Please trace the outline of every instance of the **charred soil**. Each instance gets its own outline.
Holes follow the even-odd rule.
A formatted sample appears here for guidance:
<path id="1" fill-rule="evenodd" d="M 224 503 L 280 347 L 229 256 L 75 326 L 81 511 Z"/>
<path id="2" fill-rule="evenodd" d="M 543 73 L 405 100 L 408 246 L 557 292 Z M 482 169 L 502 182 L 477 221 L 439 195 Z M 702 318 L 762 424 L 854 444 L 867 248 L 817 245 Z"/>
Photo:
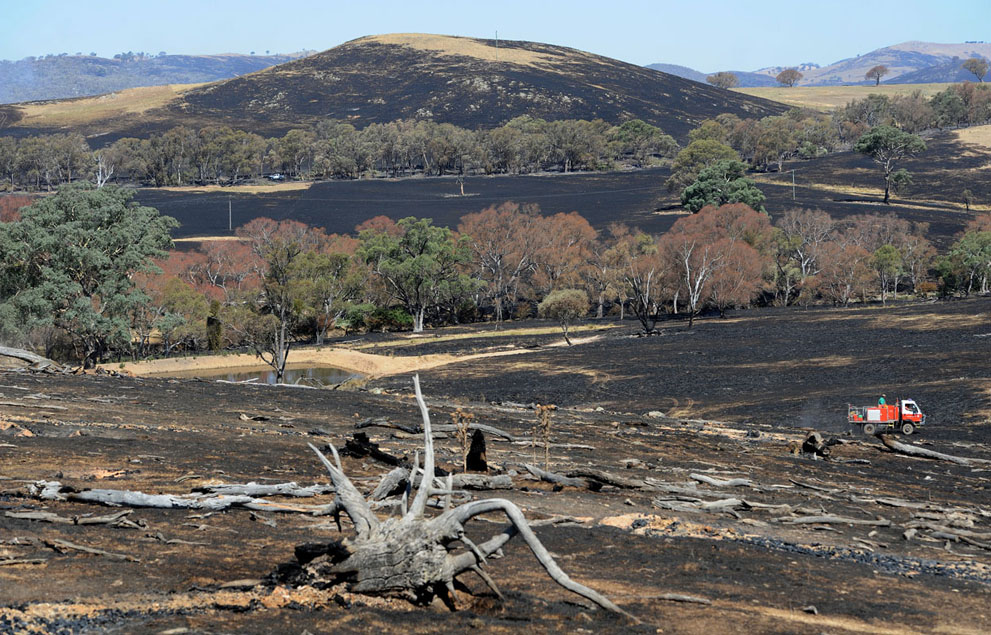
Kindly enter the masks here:
<path id="1" fill-rule="evenodd" d="M 964 465 L 905 457 L 845 426 L 845 403 L 876 399 L 878 392 L 914 397 L 931 418 L 925 431 L 903 440 L 945 453 L 987 460 L 991 404 L 991 299 L 844 309 L 755 311 L 699 321 L 690 332 L 679 322 L 665 323 L 660 336 L 639 339 L 631 322 L 609 330 L 595 341 L 571 347 L 550 347 L 551 334 L 512 334 L 498 345 L 526 348 L 525 354 L 457 362 L 420 373 L 435 423 L 448 423 L 458 407 L 519 441 L 487 435 L 490 471 L 511 475 L 513 489 L 469 495 L 511 499 L 533 520 L 557 520 L 534 529 L 568 575 L 606 595 L 648 625 L 669 632 L 891 633 L 948 631 L 987 632 L 991 627 L 991 579 L 989 463 Z M 507 595 L 500 601 L 474 578 L 455 612 L 328 589 L 292 588 L 266 580 L 299 544 L 342 537 L 330 516 L 248 510 L 133 509 L 124 524 L 86 524 L 85 520 L 128 509 L 40 499 L 28 487 L 38 481 L 60 481 L 64 486 L 178 494 L 220 483 L 328 483 L 327 475 L 305 445 L 343 444 L 360 426 L 383 451 L 409 461 L 423 440 L 389 425 L 412 428 L 420 420 L 408 377 L 384 377 L 355 392 L 227 384 L 207 381 L 29 373 L 9 370 L 0 376 L 0 631 L 69 632 L 91 631 L 154 632 L 183 628 L 196 632 L 457 631 L 475 628 L 487 631 L 628 632 L 635 628 L 563 591 L 544 575 L 522 543 L 511 542 L 487 570 Z M 395 355 L 470 354 L 492 344 L 470 335 L 492 332 L 487 325 L 457 329 L 462 339 L 375 337 L 363 351 Z M 557 403 L 551 422 L 548 470 L 599 483 L 594 488 L 556 486 L 531 476 L 524 463 L 544 465 L 542 445 L 530 443 L 536 418 L 529 402 Z M 368 458 L 344 457 L 344 468 L 365 494 L 391 466 Z M 796 449 L 811 428 L 839 441 L 826 461 L 797 453 Z M 440 467 L 453 471 L 460 460 L 456 439 L 440 434 L 436 442 Z M 270 498 L 291 505 L 329 503 L 332 494 L 310 498 Z M 471 526 L 481 539 L 500 525 L 477 522 Z M 672 601 L 672 593 L 710 603 Z M 41 511 L 64 520 L 47 523 Z"/>

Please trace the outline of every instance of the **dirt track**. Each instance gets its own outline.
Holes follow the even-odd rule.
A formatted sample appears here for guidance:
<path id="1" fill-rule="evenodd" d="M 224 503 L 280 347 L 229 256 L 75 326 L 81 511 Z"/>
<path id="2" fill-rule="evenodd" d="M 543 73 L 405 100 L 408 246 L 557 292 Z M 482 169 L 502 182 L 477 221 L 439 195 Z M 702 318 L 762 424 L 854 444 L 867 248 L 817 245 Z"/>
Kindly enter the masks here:
<path id="1" fill-rule="evenodd" d="M 727 320 L 703 319 L 689 335 L 680 323 L 667 324 L 664 336 L 645 339 L 612 335 L 584 346 L 546 348 L 556 335 L 509 336 L 515 347 L 539 346 L 534 354 L 473 360 L 420 373 L 436 421 L 446 423 L 457 404 L 517 437 L 528 438 L 535 416 L 527 407 L 496 402 L 557 401 L 552 438 L 551 469 L 594 468 L 629 478 L 692 488 L 691 473 L 720 479 L 747 478 L 754 485 L 725 489 L 703 486 L 687 502 L 730 494 L 750 503 L 730 513 L 666 509 L 687 501 L 651 490 L 555 488 L 523 476 L 522 463 L 534 460 L 531 446 L 489 439 L 489 461 L 495 470 L 513 473 L 514 490 L 493 493 L 519 503 L 530 519 L 571 516 L 579 522 L 536 530 L 572 577 L 603 592 L 653 627 L 669 632 L 893 633 L 914 632 L 986 632 L 991 629 L 991 550 L 934 537 L 923 528 L 909 541 L 902 534 L 937 508 L 957 510 L 956 531 L 991 532 L 990 466 L 925 461 L 893 455 L 872 438 L 842 434 L 831 403 L 872 399 L 877 391 L 910 392 L 932 416 L 932 427 L 911 441 L 950 454 L 990 459 L 991 375 L 988 365 L 991 299 L 882 309 L 748 312 Z M 238 510 L 206 516 L 183 510 L 135 510 L 128 516 L 139 528 L 55 524 L 6 516 L 7 512 L 48 511 L 67 518 L 115 511 L 81 503 L 43 502 L 25 495 L 28 482 L 53 479 L 77 488 L 110 488 L 181 494 L 212 482 L 327 482 L 306 442 L 342 444 L 357 423 L 372 417 L 409 425 L 418 419 L 405 376 L 372 381 L 384 394 L 221 384 L 203 381 L 4 373 L 0 382 L 0 608 L 0 630 L 157 632 L 184 627 L 193 632 L 459 631 L 474 627 L 489 631 L 628 632 L 631 627 L 577 601 L 544 576 L 524 546 L 514 543 L 488 569 L 508 597 L 499 603 L 474 580 L 458 614 L 335 592 L 266 586 L 221 589 L 223 582 L 263 578 L 291 558 L 294 544 L 339 536 L 330 518 Z M 493 344 L 491 338 L 405 341 L 382 337 L 366 352 L 463 355 Z M 807 427 L 818 427 L 841 439 L 829 461 L 816 461 L 790 452 Z M 390 428 L 364 429 L 389 452 L 410 458 L 420 442 Z M 882 516 L 891 526 L 794 524 L 794 517 L 814 512 L 872 521 Z M 345 470 L 367 489 L 390 467 L 365 459 L 344 458 Z M 134 562 L 46 546 L 56 539 L 139 559 Z M 665 593 L 692 594 L 712 601 L 708 606 L 659 600 Z M 438 441 L 441 466 L 454 467 L 454 439 Z M 474 538 L 489 536 L 500 526 L 478 521 L 469 526 Z M 877 503 L 891 498 L 922 505 L 925 510 Z M 823 406 L 805 417 L 801 399 L 816 400 Z M 286 502 L 327 503 L 328 496 Z M 646 415 L 660 409 L 672 418 Z"/>

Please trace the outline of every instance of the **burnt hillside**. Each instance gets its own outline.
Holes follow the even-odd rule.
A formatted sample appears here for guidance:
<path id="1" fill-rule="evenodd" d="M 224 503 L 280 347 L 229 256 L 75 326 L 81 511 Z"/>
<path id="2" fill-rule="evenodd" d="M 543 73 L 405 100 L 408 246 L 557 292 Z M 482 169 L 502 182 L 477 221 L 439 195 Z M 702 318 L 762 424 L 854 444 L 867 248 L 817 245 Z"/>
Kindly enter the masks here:
<path id="1" fill-rule="evenodd" d="M 603 119 L 612 123 L 636 117 L 659 127 L 681 141 L 698 122 L 725 112 L 758 117 L 781 112 L 785 107 L 773 102 L 722 90 L 668 74 L 570 48 L 537 43 L 412 34 L 395 34 L 358 39 L 318 54 L 245 76 L 212 84 L 185 93 L 181 99 L 165 107 L 170 112 L 243 125 L 249 120 L 256 129 L 272 129 L 326 117 L 352 121 L 357 127 L 404 118 L 426 118 L 470 128 L 494 127 L 522 115 L 551 119 Z"/>

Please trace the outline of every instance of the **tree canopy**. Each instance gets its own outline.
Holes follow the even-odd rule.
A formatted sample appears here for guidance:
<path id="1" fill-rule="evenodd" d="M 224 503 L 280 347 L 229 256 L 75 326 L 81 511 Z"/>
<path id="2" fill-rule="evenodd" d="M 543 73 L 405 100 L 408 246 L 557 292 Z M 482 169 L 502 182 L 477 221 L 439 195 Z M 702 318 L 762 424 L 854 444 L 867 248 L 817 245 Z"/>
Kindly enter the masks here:
<path id="1" fill-rule="evenodd" d="M 730 72 L 723 71 L 707 76 L 706 81 L 710 84 L 719 88 L 728 89 L 736 87 L 739 83 L 737 76 Z"/>
<path id="2" fill-rule="evenodd" d="M 864 134 L 855 145 L 855 150 L 872 158 L 883 169 L 884 183 L 884 204 L 890 204 L 890 191 L 893 185 L 904 183 L 909 176 L 907 171 L 898 170 L 898 178 L 893 178 L 895 171 L 895 165 L 898 160 L 915 155 L 926 150 L 926 144 L 921 138 L 888 125 L 879 125 Z"/>
<path id="3" fill-rule="evenodd" d="M 980 82 L 983 82 L 983 78 L 987 73 L 989 68 L 989 64 L 988 60 L 980 57 L 974 57 L 963 62 L 962 68 L 974 74 Z"/>
<path id="4" fill-rule="evenodd" d="M 681 202 L 684 207 L 694 213 L 699 212 L 703 207 L 710 206 L 718 207 L 725 204 L 743 203 L 755 210 L 764 211 L 763 204 L 765 196 L 752 180 L 745 177 L 746 167 L 741 161 L 723 159 L 705 168 L 699 174 L 697 179 L 682 192 Z"/>
<path id="5" fill-rule="evenodd" d="M 778 74 L 775 79 L 779 83 L 788 87 L 792 87 L 803 78 L 803 74 L 796 69 L 785 69 Z"/>
<path id="6" fill-rule="evenodd" d="M 131 202 L 132 192 L 114 187 L 95 188 L 87 183 L 62 187 L 57 193 L 22 209 L 20 221 L 0 224 L 0 300 L 5 321 L 14 316 L 24 326 L 53 326 L 68 334 L 81 360 L 88 365 L 99 362 L 110 347 L 124 345 L 130 340 L 130 315 L 147 300 L 146 294 L 134 285 L 133 273 L 155 271 L 151 258 L 162 256 L 171 244 L 170 230 L 178 225 L 172 217 L 161 216 L 157 210 Z"/>
<path id="7" fill-rule="evenodd" d="M 880 65 L 876 65 L 867 71 L 865 75 L 865 79 L 870 80 L 874 80 L 876 86 L 879 85 L 881 78 L 889 72 L 888 66 Z"/>

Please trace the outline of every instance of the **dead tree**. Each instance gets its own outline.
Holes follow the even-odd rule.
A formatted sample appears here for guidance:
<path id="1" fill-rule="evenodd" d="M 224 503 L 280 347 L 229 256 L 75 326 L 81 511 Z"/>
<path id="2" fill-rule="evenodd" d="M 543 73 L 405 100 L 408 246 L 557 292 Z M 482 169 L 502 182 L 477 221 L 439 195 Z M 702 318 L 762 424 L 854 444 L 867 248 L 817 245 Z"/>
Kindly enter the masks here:
<path id="1" fill-rule="evenodd" d="M 421 600 L 439 596 L 455 609 L 454 579 L 466 572 L 473 571 L 501 598 L 497 585 L 483 568 L 487 558 L 497 551 L 515 535 L 520 535 L 540 563 L 555 582 L 601 607 L 638 622 L 634 617 L 597 592 L 572 580 L 562 571 L 531 529 L 520 509 L 507 499 L 492 499 L 472 501 L 428 519 L 424 514 L 431 493 L 445 493 L 434 489 L 434 456 L 430 417 L 416 376 L 414 380 L 416 399 L 423 417 L 424 457 L 420 486 L 407 511 L 404 503 L 402 516 L 380 520 L 344 472 L 336 449 L 331 445 L 334 461 L 330 461 L 317 447 L 310 445 L 328 471 L 335 489 L 337 505 L 352 521 L 356 535 L 327 545 L 315 554 L 311 545 L 299 546 L 297 553 L 309 554 L 300 558 L 302 580 L 312 584 L 345 584 L 352 593 L 399 595 Z M 504 513 L 510 523 L 502 532 L 479 544 L 472 542 L 465 534 L 465 524 L 475 517 L 494 512 Z"/>

